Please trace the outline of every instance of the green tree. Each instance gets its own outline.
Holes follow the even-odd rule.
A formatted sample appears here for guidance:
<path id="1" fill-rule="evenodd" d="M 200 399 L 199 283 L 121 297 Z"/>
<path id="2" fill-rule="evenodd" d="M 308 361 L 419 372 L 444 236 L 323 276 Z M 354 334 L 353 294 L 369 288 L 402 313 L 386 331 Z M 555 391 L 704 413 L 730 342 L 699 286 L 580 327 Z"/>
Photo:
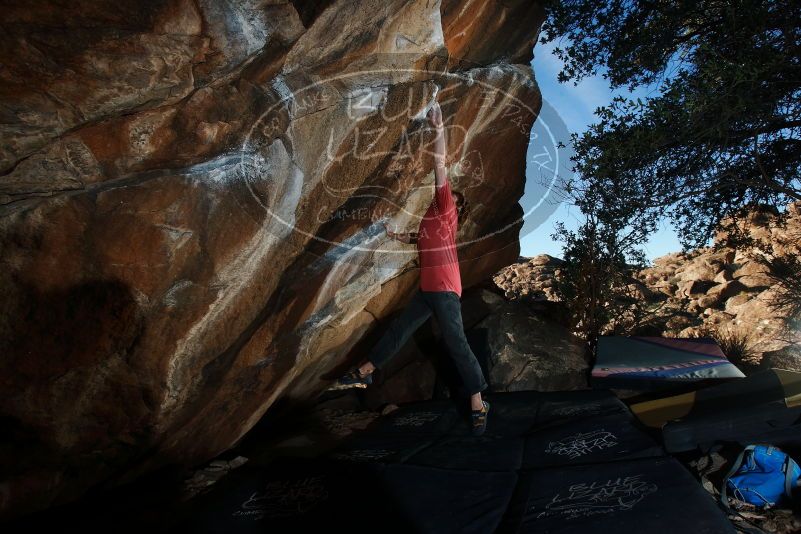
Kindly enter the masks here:
<path id="1" fill-rule="evenodd" d="M 575 230 L 569 230 L 561 223 L 557 223 L 557 230 L 553 237 L 563 242 L 563 255 L 565 262 L 556 278 L 555 290 L 558 297 L 568 309 L 573 331 L 594 348 L 598 336 L 602 334 L 628 334 L 647 324 L 648 308 L 642 297 L 643 286 L 635 279 L 635 273 L 646 265 L 645 255 L 639 245 L 653 229 L 649 220 L 640 220 L 636 214 L 625 210 L 625 205 L 615 209 L 607 209 L 598 200 L 599 192 L 585 189 L 570 191 L 575 196 L 573 201 L 584 214 L 584 222 Z"/>
<path id="2" fill-rule="evenodd" d="M 596 109 L 597 122 L 581 135 L 573 134 L 575 176 L 562 185 L 587 218 L 579 232 L 557 232 L 565 244 L 565 255 L 592 268 L 609 292 L 620 292 L 612 282 L 616 271 L 627 272 L 621 257 L 640 245 L 665 217 L 674 223 L 685 249 L 706 245 L 718 230 L 726 232 L 728 246 L 745 248 L 753 244 L 738 224 L 754 206 L 771 207 L 784 214 L 787 203 L 801 198 L 801 3 L 791 0 L 608 0 L 551 0 L 540 40 L 543 44 L 555 41 L 555 54 L 565 63 L 558 80 L 575 83 L 601 71 L 613 89 L 658 86 L 660 90 L 644 100 L 615 97 L 610 105 Z M 783 306 L 798 314 L 801 291 L 797 273 L 798 257 L 767 255 L 785 290 Z M 597 333 L 602 317 L 594 309 L 610 299 L 599 292 L 579 311 L 581 299 L 573 301 L 577 320 L 591 313 Z M 587 282 L 585 270 L 566 271 L 562 284 L 569 299 L 571 288 Z M 626 234 L 625 227 L 642 230 Z"/>
<path id="3" fill-rule="evenodd" d="M 540 42 L 558 41 L 554 52 L 566 63 L 559 80 L 576 82 L 603 69 L 613 89 L 625 86 L 630 90 L 661 81 L 661 93 L 643 101 L 616 97 L 611 105 L 597 110 L 598 120 L 584 135 L 574 137 L 576 170 L 582 180 L 597 183 L 603 204 L 613 206 L 624 201 L 652 220 L 668 216 L 675 222 L 685 248 L 705 244 L 721 222 L 736 215 L 741 207 L 756 203 L 783 206 L 790 200 L 801 200 L 800 171 L 801 151 L 801 3 L 792 0 L 660 1 L 635 0 L 625 1 L 565 0 L 551 2 Z"/>

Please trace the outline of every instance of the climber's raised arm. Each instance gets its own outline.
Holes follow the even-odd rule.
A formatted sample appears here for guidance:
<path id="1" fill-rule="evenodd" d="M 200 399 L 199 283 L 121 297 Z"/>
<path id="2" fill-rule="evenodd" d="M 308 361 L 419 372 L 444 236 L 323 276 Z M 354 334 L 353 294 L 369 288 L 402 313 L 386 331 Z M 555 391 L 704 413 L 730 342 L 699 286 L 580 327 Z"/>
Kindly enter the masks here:
<path id="1" fill-rule="evenodd" d="M 445 163 L 446 159 L 446 140 L 441 108 L 438 103 L 435 101 L 427 116 L 431 125 L 434 127 L 436 135 L 434 141 L 434 162 L 435 184 L 438 189 L 447 182 L 447 176 Z"/>

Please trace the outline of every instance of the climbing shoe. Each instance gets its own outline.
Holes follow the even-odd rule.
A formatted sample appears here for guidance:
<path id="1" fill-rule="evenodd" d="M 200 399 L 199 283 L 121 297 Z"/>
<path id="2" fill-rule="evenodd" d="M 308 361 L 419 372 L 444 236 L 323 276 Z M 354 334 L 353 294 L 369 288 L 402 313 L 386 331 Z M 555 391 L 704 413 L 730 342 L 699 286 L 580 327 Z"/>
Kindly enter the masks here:
<path id="1" fill-rule="evenodd" d="M 485 432 L 487 423 L 487 415 L 489 411 L 490 405 L 487 401 L 482 401 L 483 405 L 483 410 L 471 410 L 472 424 L 472 434 L 475 436 L 480 436 Z"/>
<path id="2" fill-rule="evenodd" d="M 373 382 L 372 373 L 365 376 L 360 375 L 358 368 L 356 368 L 349 371 L 337 379 L 333 385 L 328 389 L 335 390 L 353 388 L 365 388 Z"/>

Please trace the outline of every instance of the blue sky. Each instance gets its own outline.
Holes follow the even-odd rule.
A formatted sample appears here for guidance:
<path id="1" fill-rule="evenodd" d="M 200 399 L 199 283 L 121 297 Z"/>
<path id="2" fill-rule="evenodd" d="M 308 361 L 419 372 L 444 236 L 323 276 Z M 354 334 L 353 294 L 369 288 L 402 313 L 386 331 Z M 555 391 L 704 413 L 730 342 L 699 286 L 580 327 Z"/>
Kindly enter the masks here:
<path id="1" fill-rule="evenodd" d="M 568 131 L 549 127 L 549 131 L 560 130 L 559 138 L 568 133 L 585 131 L 596 119 L 594 113 L 597 108 L 609 104 L 614 95 L 630 95 L 644 99 L 650 94 L 655 95 L 659 87 L 639 88 L 631 94 L 623 88 L 612 92 L 607 81 L 600 74 L 591 78 L 586 78 L 575 87 L 572 82 L 560 83 L 556 80 L 563 63 L 552 53 L 553 42 L 546 45 L 536 44 L 532 66 L 543 97 L 544 110 L 537 122 L 556 123 L 563 122 Z M 570 229 L 576 228 L 580 221 L 580 212 L 574 207 L 554 203 L 546 212 L 531 210 L 532 215 L 527 216 L 521 235 L 521 256 L 531 256 L 546 253 L 557 257 L 561 256 L 561 244 L 551 238 L 555 222 L 562 222 Z M 653 236 L 644 248 L 649 259 L 680 250 L 681 246 L 669 223 L 665 220 L 660 231 Z M 542 193 L 543 189 L 536 184 L 543 182 L 538 176 L 538 164 L 533 164 L 539 151 L 530 146 L 528 162 L 526 191 L 521 203 L 526 211 Z M 565 172 L 569 162 L 559 166 L 560 172 Z M 548 104 L 553 108 L 550 113 L 544 111 Z"/>

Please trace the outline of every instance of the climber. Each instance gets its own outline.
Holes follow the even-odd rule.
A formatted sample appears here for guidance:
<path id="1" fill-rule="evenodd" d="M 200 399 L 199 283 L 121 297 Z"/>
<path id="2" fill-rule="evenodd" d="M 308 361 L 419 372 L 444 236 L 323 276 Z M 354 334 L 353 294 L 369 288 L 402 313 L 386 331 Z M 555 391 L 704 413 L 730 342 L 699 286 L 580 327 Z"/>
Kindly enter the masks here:
<path id="1" fill-rule="evenodd" d="M 372 383 L 371 373 L 386 364 L 404 344 L 414 331 L 433 314 L 439 325 L 449 352 L 470 395 L 472 433 L 479 436 L 485 432 L 490 404 L 481 398 L 481 392 L 488 387 L 480 366 L 466 339 L 462 322 L 460 298 L 462 289 L 455 240 L 457 225 L 465 217 L 465 200 L 462 194 L 451 190 L 446 171 L 446 140 L 441 109 L 435 98 L 426 116 L 434 130 L 435 195 L 416 233 L 395 233 L 386 228 L 387 236 L 405 243 L 417 245 L 420 268 L 420 286 L 405 309 L 391 324 L 370 353 L 366 362 L 338 378 L 332 389 L 343 389 L 353 387 L 366 387 Z"/>

